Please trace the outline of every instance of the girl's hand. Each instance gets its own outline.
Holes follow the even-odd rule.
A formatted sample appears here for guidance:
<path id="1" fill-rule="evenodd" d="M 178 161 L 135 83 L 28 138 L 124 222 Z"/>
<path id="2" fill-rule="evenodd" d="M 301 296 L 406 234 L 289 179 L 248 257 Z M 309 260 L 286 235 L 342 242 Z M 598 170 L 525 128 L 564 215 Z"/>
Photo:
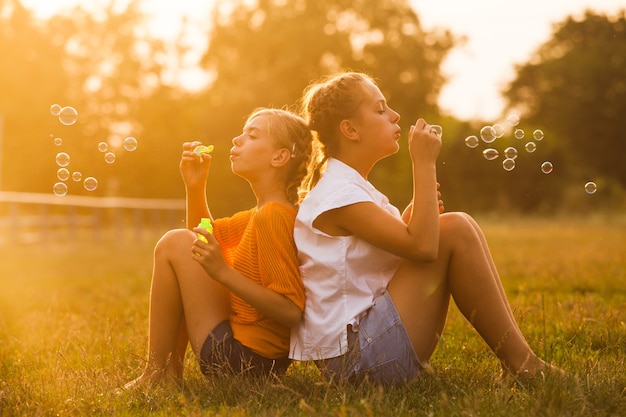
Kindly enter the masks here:
<path id="1" fill-rule="evenodd" d="M 432 163 L 436 161 L 441 147 L 441 137 L 431 129 L 431 125 L 428 124 L 421 118 L 417 120 L 416 124 L 410 127 L 409 136 L 409 151 L 413 162 L 418 162 Z"/>
<path id="2" fill-rule="evenodd" d="M 212 158 L 210 154 L 204 154 L 201 156 L 196 155 L 192 150 L 197 146 L 202 145 L 202 143 L 197 141 L 183 143 L 183 150 L 179 166 L 182 177 L 186 187 L 191 188 L 205 185 L 208 175 Z"/>
<path id="3" fill-rule="evenodd" d="M 403 223 L 408 224 L 410 220 L 410 216 L 413 205 L 413 201 L 411 201 L 404 210 L 402 214 Z M 441 193 L 439 190 L 441 185 L 438 181 L 436 184 L 437 191 L 438 205 L 439 213 L 442 214 L 445 210 L 443 201 L 441 198 Z"/>
<path id="4" fill-rule="evenodd" d="M 441 183 L 437 182 L 437 191 L 438 201 L 439 213 L 442 214 L 445 210 L 443 201 L 441 198 L 441 192 L 439 191 L 440 187 L 440 184 Z"/>
<path id="5" fill-rule="evenodd" d="M 194 261 L 198 262 L 211 278 L 219 282 L 221 277 L 224 276 L 223 271 L 229 268 L 229 267 L 223 257 L 220 246 L 214 236 L 208 231 L 197 227 L 192 229 L 195 233 L 203 236 L 206 240 L 206 243 L 199 238 L 194 241 L 191 248 L 192 258 Z"/>

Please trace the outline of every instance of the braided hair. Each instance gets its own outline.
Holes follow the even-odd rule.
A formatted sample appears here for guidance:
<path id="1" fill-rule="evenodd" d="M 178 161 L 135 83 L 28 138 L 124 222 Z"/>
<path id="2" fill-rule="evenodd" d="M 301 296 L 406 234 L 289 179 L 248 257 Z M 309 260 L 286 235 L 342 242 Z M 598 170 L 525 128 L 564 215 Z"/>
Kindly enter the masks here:
<path id="1" fill-rule="evenodd" d="M 365 74 L 356 72 L 342 72 L 325 78 L 308 86 L 301 101 L 302 113 L 307 121 L 311 130 L 315 133 L 314 151 L 309 166 L 308 172 L 303 184 L 303 192 L 308 192 L 318 182 L 327 160 L 337 152 L 340 134 L 339 127 L 341 121 L 352 117 L 356 114 L 363 99 L 363 85 L 368 82 L 373 82 L 372 78 Z"/>

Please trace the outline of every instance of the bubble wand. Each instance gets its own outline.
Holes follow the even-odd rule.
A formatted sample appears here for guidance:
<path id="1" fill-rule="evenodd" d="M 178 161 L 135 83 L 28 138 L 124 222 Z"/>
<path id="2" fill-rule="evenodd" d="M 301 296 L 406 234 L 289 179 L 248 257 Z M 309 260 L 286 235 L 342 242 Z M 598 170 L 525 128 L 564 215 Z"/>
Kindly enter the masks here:
<path id="1" fill-rule="evenodd" d="M 201 156 L 205 154 L 209 154 L 213 151 L 214 147 L 213 145 L 209 145 L 207 146 L 203 145 L 199 145 L 195 147 L 193 151 L 195 155 Z"/>

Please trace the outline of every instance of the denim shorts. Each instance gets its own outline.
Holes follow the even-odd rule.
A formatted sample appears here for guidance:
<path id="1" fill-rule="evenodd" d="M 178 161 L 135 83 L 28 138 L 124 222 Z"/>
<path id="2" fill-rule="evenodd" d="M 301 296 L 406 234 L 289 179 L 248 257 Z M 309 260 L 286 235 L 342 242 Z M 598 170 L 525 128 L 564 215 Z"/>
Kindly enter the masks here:
<path id="1" fill-rule="evenodd" d="M 405 383 L 417 378 L 424 368 L 419 360 L 393 302 L 390 296 L 387 292 L 375 300 L 374 304 L 361 319 L 356 331 L 348 324 L 348 353 L 339 357 L 316 362 L 324 376 L 337 381 L 360 382 L 367 379 L 377 384 L 386 385 L 396 385 Z"/>
<path id="2" fill-rule="evenodd" d="M 292 360 L 287 357 L 276 359 L 267 358 L 256 353 L 233 337 L 232 329 L 228 321 L 223 321 L 215 327 L 208 336 L 203 345 L 201 351 L 199 361 L 202 372 L 207 376 L 216 374 L 221 375 L 225 373 L 244 374 L 257 377 L 272 374 L 281 375 L 285 373 Z"/>

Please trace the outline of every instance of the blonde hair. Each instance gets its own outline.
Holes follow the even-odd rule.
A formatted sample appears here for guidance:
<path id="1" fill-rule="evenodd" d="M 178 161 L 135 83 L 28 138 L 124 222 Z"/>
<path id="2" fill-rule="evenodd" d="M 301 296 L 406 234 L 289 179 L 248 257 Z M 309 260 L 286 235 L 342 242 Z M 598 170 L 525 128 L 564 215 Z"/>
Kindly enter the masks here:
<path id="1" fill-rule="evenodd" d="M 339 125 L 341 121 L 352 117 L 356 114 L 364 96 L 364 84 L 368 82 L 374 83 L 373 79 L 367 74 L 356 72 L 344 72 L 331 75 L 309 85 L 305 90 L 301 103 L 301 111 L 308 123 L 309 127 L 315 134 L 314 150 L 310 162 L 307 174 L 303 184 L 303 191 L 307 192 L 318 182 L 326 162 L 337 151 L 339 140 Z"/>
<path id="2" fill-rule="evenodd" d="M 306 121 L 301 117 L 287 110 L 270 108 L 257 108 L 247 117 L 247 122 L 259 116 L 265 116 L 268 124 L 269 135 L 274 139 L 275 143 L 278 148 L 287 148 L 291 153 L 291 158 L 287 165 L 286 185 L 286 191 L 287 197 L 292 204 L 299 205 L 304 194 L 301 191 L 303 180 L 307 174 L 310 158 L 312 154 L 312 148 L 313 136 L 307 125 Z"/>

